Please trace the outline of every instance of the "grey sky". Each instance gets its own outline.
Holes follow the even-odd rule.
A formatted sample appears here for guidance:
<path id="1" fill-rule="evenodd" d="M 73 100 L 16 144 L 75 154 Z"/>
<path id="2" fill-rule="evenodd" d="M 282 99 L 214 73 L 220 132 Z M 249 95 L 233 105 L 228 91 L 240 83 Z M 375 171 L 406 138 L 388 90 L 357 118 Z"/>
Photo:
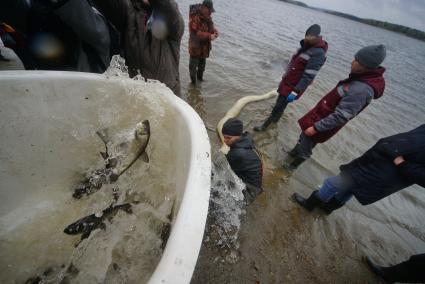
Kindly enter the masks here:
<path id="1" fill-rule="evenodd" d="M 300 0 L 303 2 L 311 6 L 333 10 L 348 13 L 359 17 L 377 19 L 403 25 L 425 31 L 425 0 Z"/>

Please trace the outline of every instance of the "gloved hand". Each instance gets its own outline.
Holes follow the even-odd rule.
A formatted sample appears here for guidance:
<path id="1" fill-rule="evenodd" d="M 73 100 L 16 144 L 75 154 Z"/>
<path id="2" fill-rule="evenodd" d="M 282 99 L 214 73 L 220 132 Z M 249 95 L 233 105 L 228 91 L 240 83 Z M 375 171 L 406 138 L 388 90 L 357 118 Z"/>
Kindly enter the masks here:
<path id="1" fill-rule="evenodd" d="M 287 96 L 287 102 L 290 103 L 292 102 L 297 98 L 298 94 L 293 91 Z"/>

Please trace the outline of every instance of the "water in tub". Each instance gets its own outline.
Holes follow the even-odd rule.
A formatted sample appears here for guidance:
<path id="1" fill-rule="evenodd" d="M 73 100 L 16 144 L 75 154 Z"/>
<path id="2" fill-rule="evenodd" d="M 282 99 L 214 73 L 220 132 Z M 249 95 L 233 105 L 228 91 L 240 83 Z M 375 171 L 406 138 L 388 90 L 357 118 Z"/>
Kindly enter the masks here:
<path id="1" fill-rule="evenodd" d="M 172 178 L 166 178 L 170 171 L 164 168 L 164 160 L 171 158 L 157 144 L 168 135 L 162 132 L 156 119 L 149 118 L 153 133 L 147 151 L 150 159 L 148 163 L 140 158 L 114 182 L 105 182 L 98 191 L 78 199 L 73 198 L 72 194 L 77 184 L 93 171 L 105 167 L 104 160 L 98 152 L 105 150 L 102 141 L 95 135 L 91 135 L 93 142 L 86 150 L 97 155 L 89 155 L 85 152 L 74 151 L 73 155 L 87 156 L 89 167 L 76 167 L 71 178 L 52 184 L 48 180 L 49 172 L 40 165 L 35 165 L 28 174 L 32 176 L 28 184 L 25 199 L 18 208 L 11 208 L 3 198 L 0 222 L 0 283 L 37 283 L 41 281 L 47 283 L 146 283 L 160 259 L 169 228 L 174 213 L 173 208 L 175 201 L 175 184 Z M 69 235 L 64 233 L 65 228 L 80 219 L 93 214 L 98 221 L 110 205 L 114 206 L 127 203 L 131 204 L 131 210 L 117 210 L 101 220 L 103 224 L 94 228 L 87 237 L 82 239 L 82 234 Z M 134 137 L 135 126 L 124 128 L 112 128 L 109 133 L 116 140 L 129 143 Z M 77 147 L 80 133 L 96 133 L 97 128 L 81 125 L 86 128 L 70 134 L 71 139 L 62 141 L 62 147 L 67 148 Z M 127 78 L 117 58 L 107 76 Z M 116 117 L 113 113 L 106 113 L 101 117 L 105 125 Z M 129 96 L 145 90 L 138 88 L 129 91 Z M 165 111 L 158 105 L 156 111 L 160 117 Z M 13 175 L 3 168 L 1 175 Z M 47 155 L 44 150 L 34 154 Z M 15 197 L 7 196 L 11 200 L 19 197 L 18 192 Z M 52 149 L 52 154 L 60 149 Z M 34 192 L 33 196 L 28 196 L 29 192 Z M 9 184 L 2 183 L 6 188 Z"/>

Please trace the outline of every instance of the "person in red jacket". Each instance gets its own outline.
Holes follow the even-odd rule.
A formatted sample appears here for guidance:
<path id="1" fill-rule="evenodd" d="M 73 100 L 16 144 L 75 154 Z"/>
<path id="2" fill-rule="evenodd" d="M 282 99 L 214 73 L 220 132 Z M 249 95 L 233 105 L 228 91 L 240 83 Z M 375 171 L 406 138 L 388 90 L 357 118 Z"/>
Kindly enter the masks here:
<path id="1" fill-rule="evenodd" d="M 312 155 L 312 150 L 318 143 L 322 143 L 326 141 L 336 134 L 349 121 L 355 117 L 368 106 L 373 99 L 378 99 L 383 95 L 385 87 L 385 81 L 383 75 L 386 69 L 380 66 L 386 55 L 386 49 L 384 45 L 371 45 L 361 49 L 356 53 L 351 65 L 351 72 L 348 78 L 338 83 L 335 88 L 322 98 L 313 109 L 312 109 L 298 121 L 302 131 L 298 143 L 288 154 L 294 158 L 289 165 L 284 164 L 283 166 L 288 169 L 293 170 Z"/>
<path id="2" fill-rule="evenodd" d="M 212 0 L 204 0 L 202 4 L 190 5 L 189 26 L 189 31 L 190 35 L 189 40 L 189 47 L 190 59 L 189 66 L 190 76 L 192 84 L 196 84 L 197 79 L 203 82 L 203 75 L 206 64 L 206 60 L 209 56 L 210 51 L 212 47 L 211 42 L 218 37 L 218 32 L 215 28 L 211 15 L 214 11 Z"/>
<path id="3" fill-rule="evenodd" d="M 254 131 L 264 131 L 272 122 L 276 123 L 282 115 L 287 105 L 287 104 L 299 99 L 313 81 L 320 69 L 324 64 L 326 60 L 326 54 L 328 47 L 327 42 L 323 40 L 320 34 L 321 30 L 320 25 L 314 24 L 307 29 L 304 40 L 300 40 L 300 47 L 289 63 L 286 71 L 283 76 L 278 88 L 278 97 L 274 107 L 269 117 L 264 121 L 262 125 L 254 127 Z"/>

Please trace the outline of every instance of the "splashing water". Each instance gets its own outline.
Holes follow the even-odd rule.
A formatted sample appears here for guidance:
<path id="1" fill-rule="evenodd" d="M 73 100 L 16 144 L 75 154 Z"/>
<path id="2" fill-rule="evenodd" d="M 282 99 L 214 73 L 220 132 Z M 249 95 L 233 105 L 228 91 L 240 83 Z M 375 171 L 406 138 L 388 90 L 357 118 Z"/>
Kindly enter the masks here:
<path id="1" fill-rule="evenodd" d="M 174 172 L 167 162 L 172 154 L 161 141 L 171 141 L 172 137 L 161 125 L 168 117 L 164 117 L 167 110 L 159 96 L 165 89 L 155 80 L 146 81 L 140 74 L 130 81 L 124 58 L 114 56 L 109 67 L 104 76 L 120 85 L 119 91 L 125 93 L 131 103 L 124 111 L 111 107 L 116 92 L 103 85 L 97 86 L 95 91 L 103 95 L 96 97 L 96 113 L 90 114 L 90 119 L 98 121 L 92 124 L 80 123 L 77 117 L 74 123 L 77 127 L 64 134 L 61 147 L 67 150 L 75 161 L 66 161 L 72 164 L 80 160 L 87 164 L 93 163 L 90 167 L 79 165 L 68 170 L 77 172 L 75 177 L 51 185 L 48 179 L 39 184 L 32 184 L 32 191 L 40 190 L 37 196 L 43 203 L 30 202 L 26 209 L 0 217 L 0 250 L 2 254 L 0 261 L 0 283 L 23 283 L 28 280 L 32 283 L 146 283 L 161 257 L 164 243 L 164 229 L 169 228 L 173 218 L 173 208 L 176 198 Z M 112 125 L 114 139 L 124 142 L 134 138 L 134 129 L 137 125 L 128 125 L 124 121 L 139 121 L 149 119 L 154 135 L 148 149 L 150 160 L 149 164 L 139 160 L 113 184 L 104 184 L 94 195 L 78 200 L 73 200 L 71 191 L 86 173 L 102 167 L 102 157 L 97 153 L 104 150 L 102 143 L 94 133 L 101 128 Z M 98 218 L 110 204 L 131 203 L 133 213 L 119 212 L 112 218 L 104 220 L 106 229 L 95 229 L 89 237 L 79 242 L 80 236 L 70 236 L 63 233 L 65 227 L 83 217 L 93 214 Z M 146 110 L 150 115 L 140 112 L 139 106 L 152 95 L 159 98 L 150 100 Z M 73 148 L 80 143 L 87 143 L 85 150 L 91 153 L 79 152 Z M 132 84 L 133 80 L 147 82 L 144 84 Z M 37 206 L 37 212 L 31 211 L 30 206 Z M 65 126 L 75 127 L 70 122 Z M 97 159 L 87 159 L 96 155 Z M 86 103 L 91 103 L 89 96 Z M 147 91 L 149 96 L 143 96 Z"/>
<path id="2" fill-rule="evenodd" d="M 118 55 L 113 55 L 109 66 L 105 72 L 104 75 L 108 78 L 114 77 L 129 78 L 128 68 L 125 64 L 125 59 L 121 57 Z"/>
<path id="3" fill-rule="evenodd" d="M 210 208 L 207 224 L 207 241 L 212 241 L 221 250 L 221 254 L 226 261 L 234 263 L 237 259 L 237 255 L 234 251 L 238 249 L 239 245 L 238 239 L 238 235 L 241 224 L 241 218 L 245 212 L 244 208 L 245 204 L 243 193 L 242 193 L 245 188 L 245 184 L 232 171 L 224 155 L 220 154 L 215 157 L 212 169 Z"/>

